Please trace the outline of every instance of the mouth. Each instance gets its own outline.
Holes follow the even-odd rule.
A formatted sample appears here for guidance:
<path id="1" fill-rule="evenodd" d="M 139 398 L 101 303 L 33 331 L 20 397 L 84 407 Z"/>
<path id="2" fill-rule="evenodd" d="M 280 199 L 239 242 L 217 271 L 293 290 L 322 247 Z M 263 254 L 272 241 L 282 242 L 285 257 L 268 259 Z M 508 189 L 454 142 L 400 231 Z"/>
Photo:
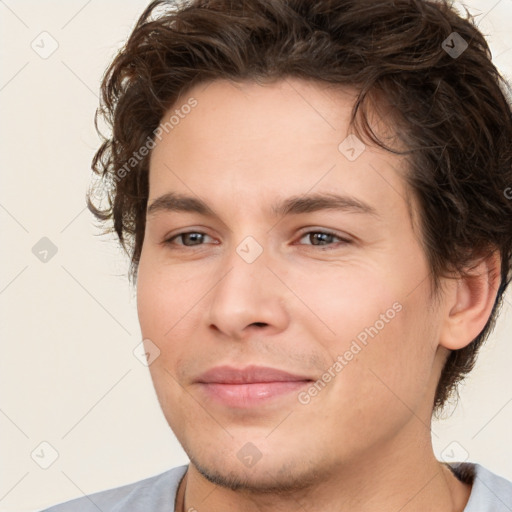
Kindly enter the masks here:
<path id="1" fill-rule="evenodd" d="M 289 397 L 293 393 L 310 384 L 314 380 L 307 376 L 294 374 L 273 368 L 267 367 L 252 366 L 240 369 L 225 366 L 214 368 L 201 375 L 197 382 L 205 395 L 209 398 L 225 406 L 233 408 L 246 408 L 266 404 L 279 398 Z"/>

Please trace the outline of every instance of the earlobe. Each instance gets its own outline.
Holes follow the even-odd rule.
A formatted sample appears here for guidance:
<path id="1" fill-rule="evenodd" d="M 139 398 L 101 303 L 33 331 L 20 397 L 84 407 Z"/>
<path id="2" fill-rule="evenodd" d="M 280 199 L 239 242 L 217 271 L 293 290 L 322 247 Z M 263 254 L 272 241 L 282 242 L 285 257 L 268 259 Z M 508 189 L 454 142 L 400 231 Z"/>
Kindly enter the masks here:
<path id="1" fill-rule="evenodd" d="M 497 250 L 483 259 L 469 271 L 467 276 L 457 278 L 446 297 L 446 312 L 440 336 L 439 345 L 451 350 L 457 350 L 463 348 L 469 344 L 478 336 L 485 326 L 491 314 L 496 298 L 500 283 L 501 269 L 501 259 L 500 254 Z"/>

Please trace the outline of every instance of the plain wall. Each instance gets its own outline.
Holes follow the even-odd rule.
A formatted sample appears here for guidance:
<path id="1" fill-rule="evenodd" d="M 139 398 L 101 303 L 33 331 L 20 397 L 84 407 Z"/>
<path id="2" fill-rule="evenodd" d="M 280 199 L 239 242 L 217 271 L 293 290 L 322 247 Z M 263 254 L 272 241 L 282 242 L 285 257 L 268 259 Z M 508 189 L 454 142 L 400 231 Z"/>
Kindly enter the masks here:
<path id="1" fill-rule="evenodd" d="M 62 1 L 8 0 L 0 2 L 1 65 L 0 74 L 1 143 L 0 158 L 0 223 L 2 231 L 0 294 L 2 353 L 0 360 L 1 397 L 0 414 L 0 511 L 30 511 L 79 496 L 141 479 L 189 462 L 162 415 L 146 368 L 132 353 L 141 340 L 134 293 L 125 277 L 129 263 L 112 238 L 101 237 L 83 201 L 91 175 L 90 161 L 99 143 L 93 124 L 100 79 L 109 62 L 126 38 L 147 2 L 140 0 L 74 0 Z M 469 458 L 512 480 L 512 453 L 510 442 L 512 411 L 511 361 L 512 296 L 510 291 L 494 334 L 482 351 L 478 365 L 462 389 L 460 403 L 451 417 L 432 426 L 436 455 L 467 452 Z M 504 75 L 512 75 L 512 0 L 466 2 L 471 12 L 481 12 L 480 28 L 489 36 L 495 63 Z M 53 465 L 44 470 L 37 462 L 50 461 L 52 450 L 41 442 L 49 443 L 59 454 Z M 44 263 L 33 252 L 50 250 Z M 57 41 L 58 49 L 48 57 L 50 51 Z"/>

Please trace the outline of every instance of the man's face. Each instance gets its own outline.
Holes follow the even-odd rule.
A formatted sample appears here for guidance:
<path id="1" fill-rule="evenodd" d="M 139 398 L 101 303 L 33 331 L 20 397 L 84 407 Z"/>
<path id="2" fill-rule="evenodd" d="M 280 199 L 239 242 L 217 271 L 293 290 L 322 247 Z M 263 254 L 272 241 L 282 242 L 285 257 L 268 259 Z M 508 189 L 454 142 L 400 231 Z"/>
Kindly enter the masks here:
<path id="1" fill-rule="evenodd" d="M 362 152 L 358 142 L 346 137 L 354 95 L 291 79 L 264 86 L 248 83 L 234 85 L 222 80 L 196 87 L 164 117 L 163 123 L 192 96 L 198 103 L 193 109 L 183 109 L 178 123 L 159 139 L 151 157 L 149 205 L 168 192 L 202 201 L 213 213 L 155 208 L 148 216 L 138 275 L 138 311 L 143 338 L 155 344 L 161 352 L 149 368 L 166 419 L 193 463 L 219 482 L 236 483 L 255 488 L 284 488 L 321 478 L 343 464 L 366 463 L 375 458 L 389 462 L 421 439 L 429 439 L 429 421 L 442 355 L 438 349 L 439 317 L 431 301 L 427 262 L 412 225 L 402 173 L 406 166 L 400 157 L 368 146 Z M 302 377 L 294 384 L 209 384 L 197 382 L 205 371 L 223 365 L 243 369 L 250 365 L 270 367 Z M 346 201 L 328 209 L 307 199 L 323 195 L 347 197 Z M 292 199 L 299 199 L 289 213 L 272 209 Z"/>

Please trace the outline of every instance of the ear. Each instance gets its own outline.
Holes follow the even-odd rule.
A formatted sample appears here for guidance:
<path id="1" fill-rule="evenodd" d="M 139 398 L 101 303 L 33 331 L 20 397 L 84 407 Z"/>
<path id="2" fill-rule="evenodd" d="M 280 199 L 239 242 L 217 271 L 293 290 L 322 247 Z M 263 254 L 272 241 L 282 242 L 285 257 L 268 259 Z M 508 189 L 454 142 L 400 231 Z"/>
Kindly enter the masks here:
<path id="1" fill-rule="evenodd" d="M 455 278 L 447 287 L 447 292 L 445 296 L 444 318 L 440 334 L 439 345 L 451 350 L 461 349 L 470 344 L 482 331 L 488 320 L 495 302 L 498 289 L 500 285 L 501 273 L 501 259 L 500 254 L 498 250 L 481 260 L 469 270 L 468 276 Z"/>

